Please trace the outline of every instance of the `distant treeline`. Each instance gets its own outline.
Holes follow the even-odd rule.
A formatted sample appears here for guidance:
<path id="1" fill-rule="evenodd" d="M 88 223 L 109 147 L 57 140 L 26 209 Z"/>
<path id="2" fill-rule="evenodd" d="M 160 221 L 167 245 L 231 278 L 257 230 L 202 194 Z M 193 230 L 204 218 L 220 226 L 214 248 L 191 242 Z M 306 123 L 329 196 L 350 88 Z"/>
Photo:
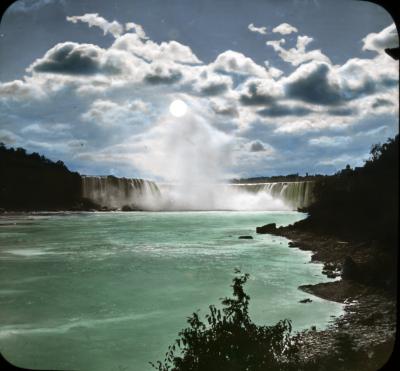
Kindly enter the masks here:
<path id="1" fill-rule="evenodd" d="M 4 144 L 0 142 L 0 208 L 11 210 L 59 210 L 72 209 L 79 206 L 81 194 L 81 178 L 78 173 L 69 171 L 62 161 L 54 162 L 37 153 L 27 154 L 25 149 L 21 148 L 6 148 Z"/>
<path id="2" fill-rule="evenodd" d="M 259 177 L 243 178 L 230 180 L 230 182 L 235 184 L 248 183 L 260 183 L 281 182 L 290 182 L 311 181 L 316 180 L 327 176 L 319 174 L 311 175 L 307 174 L 302 176 L 297 173 L 294 174 L 274 176 L 265 177 L 267 176 Z"/>
<path id="3" fill-rule="evenodd" d="M 306 209 L 309 214 L 308 218 L 298 224 L 303 227 L 348 238 L 364 240 L 373 240 L 385 242 L 386 246 L 396 247 L 398 237 L 399 187 L 399 139 L 398 135 L 393 139 L 388 139 L 384 144 L 377 144 L 372 147 L 369 158 L 362 167 L 351 169 L 349 165 L 344 169 L 331 176 L 322 177 L 317 180 L 314 190 L 316 202 Z"/>

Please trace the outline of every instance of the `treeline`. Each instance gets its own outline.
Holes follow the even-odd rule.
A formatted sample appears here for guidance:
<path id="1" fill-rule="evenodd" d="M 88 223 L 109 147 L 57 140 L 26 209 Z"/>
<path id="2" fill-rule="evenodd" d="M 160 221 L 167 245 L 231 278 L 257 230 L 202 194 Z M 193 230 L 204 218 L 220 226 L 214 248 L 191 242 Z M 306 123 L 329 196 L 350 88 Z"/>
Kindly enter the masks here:
<path id="1" fill-rule="evenodd" d="M 230 182 L 235 184 L 252 183 L 257 183 L 280 182 L 291 182 L 308 181 L 312 181 L 326 177 L 326 175 L 322 175 L 318 174 L 312 175 L 307 174 L 303 176 L 296 173 L 295 174 L 281 175 L 277 176 L 273 176 L 265 177 L 267 176 L 259 177 L 243 178 L 230 180 Z"/>
<path id="2" fill-rule="evenodd" d="M 308 227 L 326 233 L 330 233 L 345 238 L 356 240 L 374 240 L 382 242 L 387 246 L 395 247 L 398 236 L 398 223 L 399 159 L 398 135 L 393 139 L 389 139 L 386 143 L 373 145 L 369 158 L 362 167 L 351 169 L 349 165 L 344 169 L 332 176 L 318 178 L 313 192 L 317 201 L 306 209 L 310 216 L 299 224 L 304 228 Z"/>
<path id="3" fill-rule="evenodd" d="M 4 144 L 0 142 L 0 208 L 8 210 L 61 210 L 72 209 L 78 206 L 81 201 L 81 178 L 78 173 L 69 171 L 65 164 L 61 161 L 54 162 L 37 153 L 27 154 L 24 148 L 6 148 Z"/>

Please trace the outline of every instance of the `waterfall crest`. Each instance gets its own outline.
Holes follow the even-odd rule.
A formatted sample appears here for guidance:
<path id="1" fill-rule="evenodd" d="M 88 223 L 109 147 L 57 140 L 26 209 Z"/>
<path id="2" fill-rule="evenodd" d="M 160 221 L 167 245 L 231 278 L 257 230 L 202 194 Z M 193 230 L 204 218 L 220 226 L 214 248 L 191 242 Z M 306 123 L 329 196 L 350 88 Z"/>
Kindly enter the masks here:
<path id="1" fill-rule="evenodd" d="M 292 209 L 303 208 L 308 206 L 314 202 L 313 190 L 315 183 L 314 181 L 298 181 L 296 182 L 281 182 L 236 184 L 232 186 L 235 187 L 242 188 L 246 191 L 256 193 L 265 192 L 271 195 L 275 199 L 279 199 L 281 200 Z"/>
<path id="2" fill-rule="evenodd" d="M 126 206 L 136 209 L 151 209 L 150 205 L 160 196 L 160 191 L 155 182 L 143 179 L 127 178 L 118 178 L 114 176 L 82 176 L 82 196 L 90 200 L 103 207 L 119 209 Z"/>

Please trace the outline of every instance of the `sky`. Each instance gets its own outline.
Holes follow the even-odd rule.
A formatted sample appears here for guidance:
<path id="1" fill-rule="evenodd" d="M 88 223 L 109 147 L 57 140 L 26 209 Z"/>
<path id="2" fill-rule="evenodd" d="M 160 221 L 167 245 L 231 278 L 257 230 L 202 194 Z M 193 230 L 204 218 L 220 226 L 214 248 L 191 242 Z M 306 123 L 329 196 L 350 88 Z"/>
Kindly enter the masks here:
<path id="1" fill-rule="evenodd" d="M 225 177 L 242 177 L 322 173 L 331 174 L 349 164 L 353 167 L 362 165 L 374 143 L 382 142 L 398 133 L 398 63 L 384 52 L 384 48 L 398 46 L 398 36 L 392 18 L 384 9 L 373 3 L 349 0 L 199 0 L 195 1 L 179 0 L 18 0 L 3 15 L 0 28 L 0 143 L 41 153 L 54 160 L 62 160 L 72 170 L 91 175 L 113 174 L 117 176 L 165 179 L 179 167 L 190 171 L 209 167 L 215 161 Z M 188 112 L 183 118 L 175 118 L 169 111 L 170 104 L 178 98 L 187 104 Z"/>

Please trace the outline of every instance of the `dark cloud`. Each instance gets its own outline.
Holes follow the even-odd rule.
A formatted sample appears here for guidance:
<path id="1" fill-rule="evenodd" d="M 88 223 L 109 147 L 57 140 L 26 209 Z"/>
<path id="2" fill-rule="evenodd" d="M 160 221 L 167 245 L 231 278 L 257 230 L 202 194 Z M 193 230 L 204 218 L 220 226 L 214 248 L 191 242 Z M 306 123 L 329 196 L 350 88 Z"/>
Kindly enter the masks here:
<path id="1" fill-rule="evenodd" d="M 372 108 L 384 107 L 393 106 L 393 103 L 390 101 L 386 99 L 381 98 L 377 98 L 372 104 Z"/>
<path id="2" fill-rule="evenodd" d="M 71 42 L 66 42 L 64 43 L 58 44 L 48 51 L 43 58 L 37 60 L 32 64 L 28 70 L 38 72 L 64 74 L 79 75 L 89 75 L 99 73 L 115 74 L 121 71 L 110 65 L 105 65 L 100 61 L 103 50 L 95 45 L 87 44 L 79 44 Z"/>
<path id="3" fill-rule="evenodd" d="M 313 111 L 307 108 L 299 106 L 288 106 L 277 104 L 275 104 L 270 107 L 265 108 L 261 110 L 257 111 L 258 114 L 265 117 L 271 117 L 292 116 L 305 116 L 313 112 Z"/>
<path id="4" fill-rule="evenodd" d="M 150 84 L 155 84 L 153 85 L 162 84 L 172 84 L 179 81 L 182 77 L 182 73 L 178 70 L 171 68 L 166 68 L 162 66 L 156 66 L 158 67 L 153 67 L 151 72 L 147 73 L 145 77 L 144 76 L 144 81 Z"/>
<path id="5" fill-rule="evenodd" d="M 327 112 L 329 115 L 338 116 L 349 116 L 357 113 L 357 109 L 353 108 L 345 107 L 341 108 L 336 108 L 328 110 Z"/>
<path id="6" fill-rule="evenodd" d="M 211 102 L 211 107 L 214 112 L 219 115 L 228 116 L 233 116 L 237 117 L 239 114 L 237 108 L 234 106 L 220 106 L 213 102 Z"/>
<path id="7" fill-rule="evenodd" d="M 247 86 L 247 93 L 241 94 L 239 99 L 242 104 L 247 106 L 271 104 L 275 101 L 276 97 L 275 95 L 267 93 L 266 91 L 260 91 L 260 85 L 256 82 L 250 82 Z"/>
<path id="8" fill-rule="evenodd" d="M 255 140 L 257 141 L 252 142 L 250 148 L 250 152 L 261 152 L 265 150 L 265 148 L 263 144 L 259 141 Z"/>
<path id="9" fill-rule="evenodd" d="M 202 95 L 209 96 L 215 96 L 223 93 L 228 90 L 228 85 L 225 83 L 216 82 L 212 82 L 207 85 L 200 88 L 200 92 Z"/>
<path id="10" fill-rule="evenodd" d="M 304 101 L 309 103 L 323 105 L 335 105 L 340 103 L 343 99 L 338 85 L 329 80 L 329 66 L 324 63 L 311 63 L 302 66 L 291 75 L 285 85 L 285 89 L 287 97 Z"/>

